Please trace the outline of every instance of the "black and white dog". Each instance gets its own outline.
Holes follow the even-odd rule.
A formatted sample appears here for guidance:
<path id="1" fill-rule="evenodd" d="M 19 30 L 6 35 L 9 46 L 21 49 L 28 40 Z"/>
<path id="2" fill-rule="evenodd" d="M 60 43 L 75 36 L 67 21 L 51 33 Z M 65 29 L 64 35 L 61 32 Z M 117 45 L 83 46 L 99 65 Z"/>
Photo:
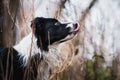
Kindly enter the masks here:
<path id="1" fill-rule="evenodd" d="M 42 59 L 42 55 L 47 53 L 49 50 L 49 45 L 51 45 L 56 42 L 60 43 L 70 39 L 74 37 L 78 31 L 79 31 L 80 27 L 78 23 L 73 24 L 71 23 L 67 23 L 63 24 L 58 21 L 58 20 L 51 18 L 44 18 L 38 17 L 33 20 L 31 26 L 32 28 L 32 32 L 27 36 L 20 41 L 20 43 L 10 48 L 0 48 L 0 80 L 32 80 L 36 78 L 37 76 L 37 68 L 39 64 Z M 29 77 L 26 77 L 27 76 Z"/>

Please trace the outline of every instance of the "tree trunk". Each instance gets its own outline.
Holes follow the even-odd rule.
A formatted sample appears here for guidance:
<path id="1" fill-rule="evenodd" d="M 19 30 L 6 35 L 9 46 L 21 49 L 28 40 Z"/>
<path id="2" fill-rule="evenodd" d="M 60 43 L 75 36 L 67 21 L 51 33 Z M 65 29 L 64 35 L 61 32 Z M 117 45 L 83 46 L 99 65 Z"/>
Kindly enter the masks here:
<path id="1" fill-rule="evenodd" d="M 0 46 L 5 47 L 9 47 L 13 45 L 15 41 L 13 40 L 17 39 L 15 37 L 14 31 L 15 33 L 15 24 L 17 11 L 19 7 L 19 1 L 17 0 L 3 0 L 5 1 L 2 0 L 0 4 L 1 4 L 3 8 L 1 8 L 1 20 L 0 20 L 2 23 L 0 26 L 1 26 L 1 30 L 0 39 L 1 37 L 0 42 L 1 40 Z"/>
<path id="2" fill-rule="evenodd" d="M 3 14 L 3 0 L 0 0 L 0 48 L 2 45 L 2 28 L 3 26 L 2 24 L 3 20 L 2 22 Z"/>

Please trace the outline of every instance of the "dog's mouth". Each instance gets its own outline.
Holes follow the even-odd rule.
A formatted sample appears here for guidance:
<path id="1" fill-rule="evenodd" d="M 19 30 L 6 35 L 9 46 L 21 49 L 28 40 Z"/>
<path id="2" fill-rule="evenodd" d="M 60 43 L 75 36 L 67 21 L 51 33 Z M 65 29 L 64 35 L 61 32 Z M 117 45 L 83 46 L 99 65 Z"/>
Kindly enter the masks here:
<path id="1" fill-rule="evenodd" d="M 69 35 L 73 35 L 71 34 L 76 35 L 76 33 L 78 33 L 80 29 L 80 27 L 79 23 L 76 23 L 73 28 L 75 28 L 73 30 L 69 32 Z"/>
<path id="2" fill-rule="evenodd" d="M 77 24 L 73 24 L 73 27 L 71 27 L 71 31 L 69 32 L 68 37 L 67 35 L 64 39 L 60 40 L 60 42 L 64 42 L 71 39 L 79 32 L 80 28 L 80 27 L 79 23 L 75 23 Z"/>

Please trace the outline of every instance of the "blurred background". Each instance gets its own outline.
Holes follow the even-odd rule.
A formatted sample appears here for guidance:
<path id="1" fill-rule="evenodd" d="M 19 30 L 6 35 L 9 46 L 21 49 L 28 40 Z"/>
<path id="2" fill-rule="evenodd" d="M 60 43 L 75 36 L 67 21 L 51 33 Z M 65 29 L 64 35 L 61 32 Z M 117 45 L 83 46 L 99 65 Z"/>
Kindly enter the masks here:
<path id="1" fill-rule="evenodd" d="M 79 33 L 72 41 L 73 44 L 76 50 L 75 51 L 75 55 L 70 66 L 66 68 L 63 72 L 55 74 L 55 76 L 51 79 L 54 80 L 120 80 L 120 0 L 1 0 L 0 3 L 0 47 L 8 47 L 19 43 L 20 40 L 25 36 L 30 33 L 31 29 L 30 28 L 30 24 L 32 20 L 36 17 L 44 17 L 55 18 L 62 22 L 79 22 L 81 26 L 81 29 Z"/>

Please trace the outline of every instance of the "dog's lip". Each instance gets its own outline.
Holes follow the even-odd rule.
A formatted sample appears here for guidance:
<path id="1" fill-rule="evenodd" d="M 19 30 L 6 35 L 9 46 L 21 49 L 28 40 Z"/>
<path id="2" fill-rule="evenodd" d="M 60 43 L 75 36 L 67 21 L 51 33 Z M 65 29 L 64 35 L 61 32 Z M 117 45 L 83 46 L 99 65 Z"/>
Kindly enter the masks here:
<path id="1" fill-rule="evenodd" d="M 79 32 L 80 28 L 80 25 L 77 21 L 77 28 L 70 32 L 70 34 L 77 34 L 75 33 Z"/>

